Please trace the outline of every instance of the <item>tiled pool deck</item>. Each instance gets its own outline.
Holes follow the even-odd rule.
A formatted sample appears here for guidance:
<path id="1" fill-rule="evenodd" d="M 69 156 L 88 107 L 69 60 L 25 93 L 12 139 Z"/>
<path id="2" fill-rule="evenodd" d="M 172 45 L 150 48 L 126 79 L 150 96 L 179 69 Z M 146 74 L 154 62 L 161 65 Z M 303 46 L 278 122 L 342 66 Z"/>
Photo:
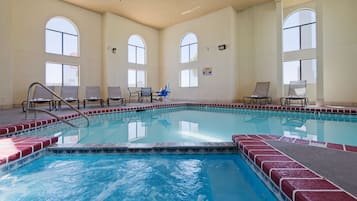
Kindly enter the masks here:
<path id="1" fill-rule="evenodd" d="M 311 170 L 276 148 L 273 143 L 269 144 L 269 140 L 277 141 L 299 145 L 312 146 L 341 152 L 352 153 L 356 155 L 357 147 L 330 143 L 310 141 L 277 136 L 262 136 L 256 135 L 252 136 L 240 135 L 232 136 L 233 141 L 237 144 L 238 148 L 257 169 L 265 174 L 267 178 L 289 198 L 294 201 L 318 201 L 322 200 L 327 201 L 333 200 L 340 201 L 348 201 L 352 200 L 356 201 L 357 192 L 351 192 L 347 193 L 339 186 L 332 182 L 328 179 Z M 89 152 L 98 153 L 152 153 L 161 152 L 166 153 L 179 152 L 184 153 L 211 152 L 226 152 L 231 153 L 236 151 L 233 143 L 175 143 L 149 144 L 139 145 L 135 144 L 109 145 L 54 145 L 57 141 L 56 137 L 49 138 L 17 137 L 15 134 L 25 130 L 33 129 L 60 121 L 59 120 L 39 114 L 37 120 L 24 120 L 24 113 L 18 111 L 21 109 L 14 109 L 12 110 L 0 110 L 0 166 L 8 165 L 37 153 L 45 148 L 52 153 L 85 153 Z M 127 106 L 106 108 L 94 108 L 83 110 L 86 115 L 93 115 L 105 113 L 122 112 L 170 107 L 175 107 L 189 105 L 204 107 L 241 108 L 248 109 L 301 112 L 316 113 L 329 113 L 338 114 L 357 115 L 357 110 L 353 108 L 309 107 L 280 106 L 276 105 L 245 105 L 237 103 L 196 103 L 175 102 L 171 103 L 137 104 L 128 104 Z M 77 118 L 79 116 L 67 110 L 55 112 L 65 119 Z M 350 180 L 347 176 L 344 180 Z"/>

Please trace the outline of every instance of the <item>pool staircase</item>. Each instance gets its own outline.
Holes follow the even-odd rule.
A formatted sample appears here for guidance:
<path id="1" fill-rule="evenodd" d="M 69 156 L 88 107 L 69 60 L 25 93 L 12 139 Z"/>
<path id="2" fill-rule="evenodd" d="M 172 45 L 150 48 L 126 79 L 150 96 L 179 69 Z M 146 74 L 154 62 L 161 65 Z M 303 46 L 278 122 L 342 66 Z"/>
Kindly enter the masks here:
<path id="1" fill-rule="evenodd" d="M 56 118 L 56 119 L 65 123 L 70 126 L 77 128 L 80 128 L 84 126 L 79 126 L 74 124 L 63 118 L 62 118 L 50 111 L 38 108 L 32 107 L 31 106 L 31 101 L 32 99 L 30 98 L 31 94 L 31 91 L 34 86 L 39 86 L 41 87 L 58 99 L 63 102 L 73 110 L 75 111 L 86 120 L 86 123 L 84 127 L 88 127 L 89 125 L 89 120 L 87 116 L 69 103 L 61 97 L 55 92 L 41 83 L 39 82 L 33 82 L 28 88 L 28 90 L 26 104 L 25 118 L 27 121 L 28 117 L 28 113 L 33 110 L 35 119 L 36 119 L 37 115 L 37 112 L 42 112 L 46 113 L 51 116 Z"/>

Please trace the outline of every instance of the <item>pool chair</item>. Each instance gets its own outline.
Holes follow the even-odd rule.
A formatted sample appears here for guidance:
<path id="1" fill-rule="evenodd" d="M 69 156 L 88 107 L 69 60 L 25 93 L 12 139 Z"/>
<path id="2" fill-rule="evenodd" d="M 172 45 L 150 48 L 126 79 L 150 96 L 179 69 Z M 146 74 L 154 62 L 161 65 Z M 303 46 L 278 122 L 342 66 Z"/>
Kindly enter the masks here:
<path id="1" fill-rule="evenodd" d="M 84 108 L 86 107 L 86 103 L 89 102 L 99 102 L 101 107 L 103 107 L 104 100 L 101 98 L 100 91 L 100 87 L 96 86 L 92 87 L 86 87 L 85 96 L 84 101 L 83 99 L 83 104 Z"/>
<path id="2" fill-rule="evenodd" d="M 121 90 L 121 88 L 119 87 L 108 87 L 108 92 L 107 105 L 110 106 L 110 101 L 120 101 L 122 105 L 125 105 L 126 102 L 124 97 L 122 97 Z"/>
<path id="3" fill-rule="evenodd" d="M 288 92 L 288 96 L 282 97 L 280 98 L 281 105 L 289 105 L 292 103 L 297 103 L 302 105 L 300 106 L 306 106 L 308 101 L 308 99 L 306 96 L 306 87 L 307 83 L 306 80 L 301 80 L 297 81 L 290 81 L 289 86 Z"/>
<path id="4" fill-rule="evenodd" d="M 128 101 L 131 102 L 131 99 L 134 98 L 138 101 L 139 101 L 140 90 L 136 88 L 130 87 L 128 87 L 128 91 L 129 95 Z"/>
<path id="5" fill-rule="evenodd" d="M 268 96 L 269 89 L 270 85 L 270 82 L 257 82 L 256 85 L 255 89 L 252 95 L 243 97 L 243 103 L 245 104 L 249 103 L 258 104 L 269 104 L 272 102 L 272 98 Z"/>
<path id="6" fill-rule="evenodd" d="M 47 90 L 40 86 L 36 86 L 34 90 L 32 99 L 30 101 L 29 99 L 30 105 L 30 107 L 35 107 L 39 104 L 45 104 L 45 103 L 49 105 L 49 110 L 51 111 L 56 107 L 55 102 L 51 93 L 50 94 Z M 24 113 L 25 111 L 27 101 L 23 101 L 22 104 L 22 109 Z M 49 86 L 47 87 L 53 91 L 55 90 L 55 87 L 53 86 Z"/>
<path id="7" fill-rule="evenodd" d="M 144 98 L 149 98 L 151 103 L 153 99 L 152 93 L 152 89 L 149 87 L 143 87 L 145 88 L 141 88 L 139 99 L 139 102 L 143 102 Z"/>
<path id="8" fill-rule="evenodd" d="M 165 88 L 163 89 L 161 89 L 161 90 L 157 92 L 156 96 L 159 97 L 160 100 L 166 100 L 167 96 L 169 95 L 170 91 L 169 91 Z"/>
<path id="9" fill-rule="evenodd" d="M 66 101 L 69 103 L 77 103 L 77 107 L 79 110 L 80 106 L 80 102 L 78 98 L 78 86 L 65 86 L 61 87 L 61 97 Z M 58 109 L 61 109 L 61 105 L 62 101 L 60 100 L 58 100 Z"/>

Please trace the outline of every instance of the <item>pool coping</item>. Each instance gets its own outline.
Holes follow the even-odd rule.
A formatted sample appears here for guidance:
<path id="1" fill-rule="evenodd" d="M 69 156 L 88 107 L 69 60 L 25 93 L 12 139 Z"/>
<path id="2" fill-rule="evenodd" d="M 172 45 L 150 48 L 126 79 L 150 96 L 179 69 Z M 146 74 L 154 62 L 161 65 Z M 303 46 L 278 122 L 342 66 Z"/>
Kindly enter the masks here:
<path id="1" fill-rule="evenodd" d="M 320 201 L 333 200 L 356 201 L 356 197 L 347 192 L 337 185 L 308 168 L 269 144 L 265 141 L 277 140 L 277 136 L 247 135 L 234 135 L 232 137 L 233 141 L 244 156 L 257 170 L 263 173 L 268 180 L 286 196 L 293 201 Z"/>

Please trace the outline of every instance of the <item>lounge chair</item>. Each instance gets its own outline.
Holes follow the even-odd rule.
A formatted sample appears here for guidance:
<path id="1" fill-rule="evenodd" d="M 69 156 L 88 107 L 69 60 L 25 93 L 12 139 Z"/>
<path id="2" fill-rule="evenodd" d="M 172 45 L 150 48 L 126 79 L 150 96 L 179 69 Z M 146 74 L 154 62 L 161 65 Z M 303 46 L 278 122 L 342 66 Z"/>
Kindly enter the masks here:
<path id="1" fill-rule="evenodd" d="M 171 91 L 167 90 L 167 88 L 165 88 L 161 89 L 161 90 L 157 92 L 156 97 L 157 95 L 160 99 L 165 100 L 168 95 L 170 92 Z"/>
<path id="2" fill-rule="evenodd" d="M 75 102 L 77 102 L 77 107 L 79 110 L 80 106 L 80 102 L 78 98 L 78 86 L 63 86 L 61 89 L 61 97 L 65 100 L 70 103 Z M 58 108 L 61 109 L 61 100 L 59 100 L 58 103 Z"/>
<path id="3" fill-rule="evenodd" d="M 32 107 L 36 107 L 37 104 L 41 104 L 48 103 L 50 112 L 51 111 L 56 107 L 55 102 L 51 93 L 50 94 L 47 90 L 40 86 L 35 86 L 34 93 L 33 91 L 33 96 L 31 100 L 29 100 L 31 108 Z M 24 113 L 25 111 L 27 101 L 23 101 L 22 104 L 22 109 Z M 53 91 L 54 91 L 55 87 L 53 86 L 49 86 L 47 87 Z"/>
<path id="4" fill-rule="evenodd" d="M 121 89 L 120 87 L 108 87 L 108 94 L 107 103 L 108 107 L 110 105 L 110 101 L 121 101 L 121 104 L 124 105 L 125 103 L 125 99 L 123 96 L 122 98 Z"/>
<path id="5" fill-rule="evenodd" d="M 129 95 L 128 101 L 130 102 L 132 97 L 136 98 L 138 102 L 139 100 L 140 90 L 139 90 L 136 88 L 128 87 L 128 91 Z"/>
<path id="6" fill-rule="evenodd" d="M 288 92 L 288 96 L 282 97 L 280 98 L 281 105 L 290 105 L 292 101 L 293 102 L 300 102 L 301 104 L 301 106 L 306 106 L 308 101 L 308 99 L 306 96 L 306 87 L 307 83 L 306 80 L 300 80 L 298 81 L 290 81 L 289 86 Z"/>
<path id="7" fill-rule="evenodd" d="M 92 87 L 86 87 L 85 97 L 83 101 L 83 105 L 85 109 L 86 103 L 87 102 L 99 102 L 101 107 L 103 107 L 104 100 L 101 98 L 100 91 L 100 87 L 96 86 Z"/>
<path id="8" fill-rule="evenodd" d="M 252 95 L 250 96 L 243 97 L 243 103 L 245 104 L 250 103 L 269 104 L 272 102 L 272 98 L 268 96 L 269 89 L 270 85 L 270 82 L 257 82 L 256 85 L 255 89 Z"/>
<path id="9" fill-rule="evenodd" d="M 146 88 L 141 88 L 139 99 L 140 102 L 142 102 L 144 98 L 150 97 L 148 98 L 150 98 L 150 102 L 152 102 L 153 99 L 152 94 L 152 89 L 149 87 L 144 87 Z"/>

